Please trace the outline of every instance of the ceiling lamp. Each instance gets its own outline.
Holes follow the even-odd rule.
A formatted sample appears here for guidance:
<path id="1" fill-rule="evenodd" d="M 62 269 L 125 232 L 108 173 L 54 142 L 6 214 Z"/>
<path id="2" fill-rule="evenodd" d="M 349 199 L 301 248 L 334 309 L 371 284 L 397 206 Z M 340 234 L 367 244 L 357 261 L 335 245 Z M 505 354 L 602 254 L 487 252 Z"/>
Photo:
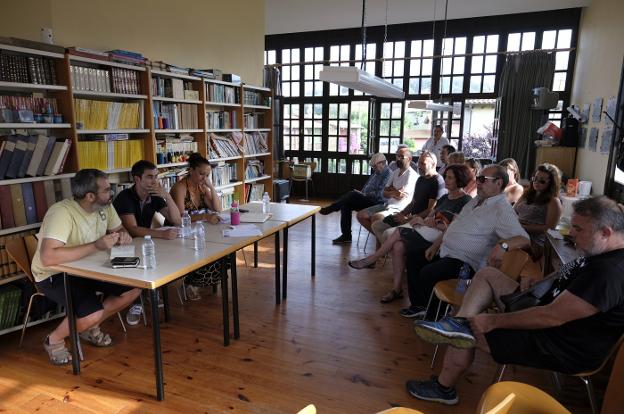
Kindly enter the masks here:
<path id="1" fill-rule="evenodd" d="M 409 108 L 416 109 L 447 112 L 451 112 L 455 109 L 453 105 L 434 102 L 430 100 L 425 101 L 423 100 L 414 100 L 416 101 L 411 101 L 408 105 Z"/>
<path id="2" fill-rule="evenodd" d="M 352 66 L 324 66 L 319 75 L 320 80 L 333 83 L 341 86 L 379 97 L 403 99 L 406 95 L 401 88 L 381 78 L 371 74 L 359 68 Z"/>

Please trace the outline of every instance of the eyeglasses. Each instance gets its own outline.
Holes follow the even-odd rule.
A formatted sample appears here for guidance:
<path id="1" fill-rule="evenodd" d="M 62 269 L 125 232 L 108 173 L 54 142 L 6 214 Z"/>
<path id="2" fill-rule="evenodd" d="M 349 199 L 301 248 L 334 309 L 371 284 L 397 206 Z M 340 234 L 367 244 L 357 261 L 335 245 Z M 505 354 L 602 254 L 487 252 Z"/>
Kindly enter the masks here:
<path id="1" fill-rule="evenodd" d="M 488 179 L 493 181 L 498 179 L 501 177 L 494 177 L 488 176 L 480 175 L 476 177 L 476 180 L 480 183 L 485 183 Z"/>
<path id="2" fill-rule="evenodd" d="M 536 177 L 532 177 L 532 182 L 541 184 L 543 185 L 548 183 L 548 181 L 543 179 L 537 179 Z"/>

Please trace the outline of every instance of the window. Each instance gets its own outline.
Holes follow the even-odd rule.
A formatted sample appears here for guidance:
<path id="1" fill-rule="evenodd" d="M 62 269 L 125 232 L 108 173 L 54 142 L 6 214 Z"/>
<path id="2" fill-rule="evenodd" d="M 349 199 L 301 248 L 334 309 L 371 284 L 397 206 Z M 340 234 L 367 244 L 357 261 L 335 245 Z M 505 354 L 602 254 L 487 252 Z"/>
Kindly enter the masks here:
<path id="1" fill-rule="evenodd" d="M 375 59 L 376 55 L 376 44 L 372 43 L 366 44 L 366 58 L 364 66 L 364 70 L 370 74 L 375 75 L 376 71 L 376 63 Z M 361 69 L 362 59 L 362 44 L 355 45 L 355 66 Z M 354 95 L 359 96 L 365 95 L 364 93 L 359 91 L 354 91 Z"/>
<path id="2" fill-rule="evenodd" d="M 565 29 L 563 30 L 552 30 L 543 32 L 542 45 L 542 49 L 565 49 L 570 48 L 571 44 L 572 29 Z M 556 53 L 555 71 L 552 91 L 563 91 L 566 89 L 567 73 L 569 66 L 570 51 L 561 51 Z"/>
<path id="3" fill-rule="evenodd" d="M 304 96 L 323 96 L 323 82 L 319 80 L 319 72 L 322 71 L 324 47 L 304 48 L 304 57 L 305 61 L 303 66 L 304 70 Z"/>
<path id="4" fill-rule="evenodd" d="M 353 101 L 350 106 L 351 111 L 350 113 L 349 154 L 368 154 L 368 132 L 369 116 L 369 105 L 368 101 Z"/>
<path id="5" fill-rule="evenodd" d="M 440 94 L 459 94 L 463 92 L 465 65 L 465 56 L 454 57 L 454 55 L 465 55 L 466 51 L 466 37 L 459 37 L 455 38 L 447 38 L 443 39 L 442 50 L 442 56 L 440 65 Z"/>
<path id="6" fill-rule="evenodd" d="M 381 104 L 380 124 L 379 131 L 379 152 L 384 153 L 395 153 L 400 142 L 402 130 L 402 103 L 391 103 L 385 102 Z"/>
<path id="7" fill-rule="evenodd" d="M 496 99 L 473 99 L 466 100 L 464 106 L 462 146 L 462 150 L 467 158 L 490 158 L 492 154 L 493 126 L 495 114 Z"/>
<path id="8" fill-rule="evenodd" d="M 420 151 L 428 139 L 432 136 L 431 111 L 411 108 L 409 108 L 409 104 L 405 104 L 403 142 L 413 152 Z"/>
<path id="9" fill-rule="evenodd" d="M 497 63 L 497 58 L 499 35 L 489 35 L 487 36 L 475 36 L 473 39 L 471 64 L 470 65 L 470 76 L 469 93 L 495 93 L 495 86 Z"/>
<path id="10" fill-rule="evenodd" d="M 297 49 L 282 49 L 282 93 L 284 97 L 296 97 L 300 96 L 300 65 L 296 63 L 300 62 L 300 49 L 296 48 Z"/>
<path id="11" fill-rule="evenodd" d="M 330 66 L 349 66 L 350 54 L 350 45 L 342 45 L 338 46 L 330 46 Z M 349 89 L 332 83 L 329 83 L 329 95 L 334 96 L 347 96 L 349 93 Z"/>
<path id="12" fill-rule="evenodd" d="M 299 104 L 284 104 L 283 109 L 283 115 L 284 119 L 283 124 L 283 140 L 284 150 L 299 150 L 299 135 L 300 131 L 299 110 Z"/>
<path id="13" fill-rule="evenodd" d="M 328 143 L 327 150 L 330 152 L 347 152 L 348 134 L 349 127 L 348 122 L 349 116 L 348 103 L 329 103 L 328 126 Z"/>
<path id="14" fill-rule="evenodd" d="M 405 41 L 400 41 L 396 42 L 385 42 L 383 50 L 383 56 L 382 77 L 397 86 L 403 89 L 403 83 L 405 60 L 403 59 L 405 56 Z"/>
<path id="15" fill-rule="evenodd" d="M 443 136 L 448 138 L 450 144 L 454 146 L 459 152 L 460 148 L 459 146 L 460 142 L 462 116 L 461 115 L 462 111 L 460 110 L 457 115 L 452 112 L 441 112 L 437 111 L 433 112 L 433 125 L 441 125 L 444 130 Z M 440 103 L 450 104 L 461 107 L 461 102 L 450 102 L 446 101 Z"/>
<path id="16" fill-rule="evenodd" d="M 411 42 L 410 52 L 409 73 L 409 77 L 408 94 L 413 95 L 427 95 L 431 93 L 431 87 L 433 68 L 434 43 L 431 38 L 430 40 L 415 40 Z"/>
<path id="17" fill-rule="evenodd" d="M 510 33 L 508 36 L 507 51 L 518 51 L 535 50 L 535 42 L 536 32 L 525 32 L 523 33 Z"/>
<path id="18" fill-rule="evenodd" d="M 322 104 L 318 103 L 310 104 L 303 104 L 303 109 L 304 113 L 303 116 L 304 122 L 303 139 L 304 137 L 303 146 L 304 151 L 322 151 Z"/>
<path id="19" fill-rule="evenodd" d="M 276 51 L 274 50 L 268 50 L 264 52 L 264 65 L 272 65 L 276 63 Z"/>

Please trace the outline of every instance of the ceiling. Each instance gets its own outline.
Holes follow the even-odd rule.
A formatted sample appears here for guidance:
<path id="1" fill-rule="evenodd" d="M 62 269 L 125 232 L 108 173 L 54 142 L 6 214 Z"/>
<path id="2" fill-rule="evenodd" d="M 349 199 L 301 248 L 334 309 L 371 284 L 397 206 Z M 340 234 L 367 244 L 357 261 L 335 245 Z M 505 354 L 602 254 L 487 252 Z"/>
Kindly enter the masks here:
<path id="1" fill-rule="evenodd" d="M 362 0 L 265 0 L 265 31 L 266 35 L 359 27 L 361 26 Z M 592 0 L 448 0 L 448 19 L 520 13 L 589 6 Z M 388 10 L 387 23 L 392 24 L 434 20 L 434 4 L 436 4 L 436 17 L 439 21 L 444 15 L 445 0 L 387 0 Z M 366 0 L 366 26 L 384 25 L 386 18 L 386 0 Z"/>

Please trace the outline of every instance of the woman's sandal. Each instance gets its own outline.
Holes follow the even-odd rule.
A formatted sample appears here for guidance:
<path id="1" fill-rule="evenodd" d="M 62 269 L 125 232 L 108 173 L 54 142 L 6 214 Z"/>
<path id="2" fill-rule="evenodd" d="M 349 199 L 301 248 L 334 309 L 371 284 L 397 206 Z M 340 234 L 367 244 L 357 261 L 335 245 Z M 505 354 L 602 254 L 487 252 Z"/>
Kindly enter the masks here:
<path id="1" fill-rule="evenodd" d="M 50 362 L 54 365 L 66 365 L 72 362 L 72 356 L 70 352 L 65 345 L 64 341 L 56 344 L 49 344 L 49 334 L 44 341 L 44 348 L 48 354 Z"/>
<path id="2" fill-rule="evenodd" d="M 366 268 L 373 269 L 375 268 L 375 262 L 371 263 L 367 262 L 367 258 L 363 258 L 363 259 L 351 261 L 348 261 L 348 265 L 352 268 L 358 270 Z"/>
<path id="3" fill-rule="evenodd" d="M 394 300 L 403 299 L 402 291 L 396 292 L 398 291 L 393 290 L 392 291 L 382 297 L 380 300 L 381 303 L 385 304 L 393 302 Z"/>
<path id="4" fill-rule="evenodd" d="M 80 338 L 85 341 L 95 346 L 100 347 L 107 347 L 112 345 L 112 340 L 109 334 L 105 334 L 101 331 L 99 327 L 93 327 L 79 334 Z"/>

